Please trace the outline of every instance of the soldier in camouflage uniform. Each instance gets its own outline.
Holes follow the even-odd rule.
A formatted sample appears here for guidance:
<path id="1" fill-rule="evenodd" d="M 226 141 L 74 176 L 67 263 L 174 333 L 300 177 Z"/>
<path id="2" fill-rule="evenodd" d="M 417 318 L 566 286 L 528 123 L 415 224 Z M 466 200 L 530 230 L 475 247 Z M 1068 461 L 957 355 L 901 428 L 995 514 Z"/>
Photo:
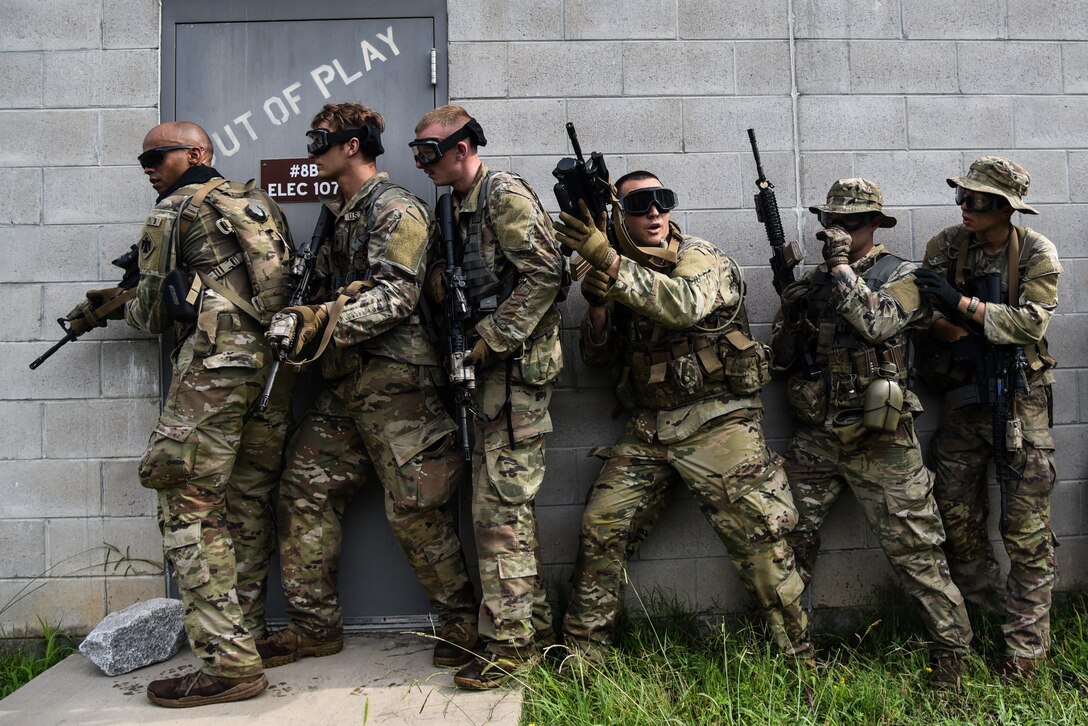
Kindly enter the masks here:
<path id="1" fill-rule="evenodd" d="M 1037 214 L 1024 200 L 1031 177 L 1021 166 L 1001 157 L 984 157 L 974 162 L 965 176 L 948 179 L 960 204 L 962 224 L 947 228 L 928 241 L 918 284 L 942 310 L 930 327 L 928 335 L 953 356 L 938 356 L 927 372 L 947 394 L 932 451 L 936 480 L 936 496 L 948 535 L 947 549 L 953 575 L 968 602 L 1005 609 L 1005 657 L 998 670 L 1003 677 L 1013 680 L 1030 674 L 1049 650 L 1051 592 L 1056 575 L 1055 540 L 1050 521 L 1050 495 L 1056 480 L 1052 414 L 1053 358 L 1048 354 L 1045 333 L 1057 306 L 1060 265 L 1054 244 L 1036 231 L 1011 224 L 1012 213 Z M 975 367 L 956 360 L 955 350 L 974 339 L 988 346 L 1016 346 L 1022 348 L 1025 364 L 1009 418 L 1022 424 L 1022 441 L 1013 441 L 1012 467 L 1023 479 L 1007 482 L 1008 531 L 1001 535 L 1011 564 L 1005 586 L 986 531 L 988 508 L 987 465 L 993 457 L 992 409 L 989 403 L 965 400 L 964 392 L 978 391 Z M 1001 300 L 985 300 L 959 291 L 990 274 L 1000 275 Z"/>
<path id="2" fill-rule="evenodd" d="M 581 285 L 591 304 L 581 325 L 581 353 L 589 367 L 622 366 L 616 393 L 631 416 L 618 443 L 592 452 L 606 461 L 590 492 L 582 521 L 572 599 L 562 627 L 566 642 L 582 658 L 597 659 L 611 642 L 622 599 L 626 564 L 658 519 L 671 484 L 683 481 L 724 543 L 741 579 L 764 612 L 777 646 L 786 653 L 811 659 L 806 614 L 801 605 L 803 584 L 784 536 L 796 523 L 796 511 L 780 458 L 768 448 L 763 437 L 760 390 L 769 377 L 769 350 L 750 337 L 739 267 L 711 243 L 682 233 L 668 218 L 677 198 L 654 175 L 638 170 L 617 181 L 624 228 L 636 247 L 632 254 L 661 253 L 642 262 L 616 253 L 600 230 L 563 212 L 556 226 L 557 237 L 595 267 Z"/>
<path id="3" fill-rule="evenodd" d="M 140 465 L 141 483 L 158 491 L 159 517 L 166 557 L 173 569 L 184 605 L 185 628 L 194 652 L 204 661 L 203 670 L 184 676 L 150 682 L 147 696 L 160 706 L 183 707 L 239 700 L 256 695 L 268 687 L 251 629 L 263 629 L 263 585 L 274 540 L 270 498 L 279 474 L 290 389 L 289 377 L 274 388 L 271 406 L 262 414 L 254 410 L 271 358 L 260 321 L 225 295 L 233 295 L 245 305 L 253 293 L 245 264 L 231 266 L 240 250 L 238 239 L 217 225 L 222 219 L 211 204 L 192 202 L 213 181 L 225 182 L 216 192 L 239 196 L 248 192 L 240 185 L 226 181 L 209 165 L 213 149 L 206 133 L 196 124 L 175 122 L 158 125 L 145 136 L 140 162 L 159 197 L 138 244 L 140 273 L 137 295 L 124 312 L 129 324 L 149 333 L 163 333 L 170 324 L 161 289 L 165 275 L 176 268 L 193 280 L 212 281 L 219 289 L 194 285 L 195 322 L 176 322 L 171 386 L 162 413 Z M 256 216 L 271 214 L 280 234 L 280 252 L 290 244 L 289 232 L 280 208 L 258 189 L 250 206 Z"/>
<path id="4" fill-rule="evenodd" d="M 287 309 L 275 318 L 267 336 L 275 345 L 300 353 L 304 344 L 324 331 L 330 345 L 319 360 L 326 387 L 291 438 L 279 499 L 281 574 L 291 625 L 257 644 L 266 667 L 280 666 L 302 657 L 331 655 L 342 648 L 343 628 L 338 586 L 343 514 L 354 492 L 370 481 L 384 486 L 386 515 L 394 533 L 443 625 L 434 655 L 436 665 L 461 665 L 469 660 L 476 641 L 476 600 L 450 510 L 445 506 L 454 492 L 464 466 L 453 443 L 454 423 L 444 409 L 437 389 L 443 377 L 418 304 L 430 254 L 431 213 L 424 202 L 377 171 L 375 160 L 383 151 L 379 137 L 385 122 L 380 113 L 356 103 L 327 104 L 313 119 L 308 150 L 321 178 L 337 181 L 342 196 L 324 201 L 337 216 L 332 238 L 320 251 L 316 273 L 324 287 L 324 303 Z"/>
<path id="5" fill-rule="evenodd" d="M 443 106 L 423 116 L 416 127 L 416 139 L 412 144 L 417 164 L 437 186 L 447 184 L 453 187 L 458 250 L 467 285 L 465 293 L 472 310 L 466 344 L 473 347 L 465 362 L 474 364 L 477 386 L 472 400 L 477 413 L 473 459 L 473 519 L 483 595 L 479 611 L 479 627 L 484 652 L 454 676 L 458 687 L 473 689 L 495 688 L 537 651 L 538 642 L 553 639 L 551 617 L 546 597 L 533 501 L 545 477 L 544 435 L 553 429 L 548 410 L 553 384 L 561 371 L 560 321 L 556 300 L 564 280 L 565 261 L 554 238 L 550 220 L 532 189 L 516 174 L 489 170 L 480 160 L 477 147 L 486 143 L 482 129 L 460 106 Z M 432 296 L 442 299 L 441 265 L 432 272 Z"/>
<path id="6" fill-rule="evenodd" d="M 782 292 L 782 308 L 773 327 L 772 345 L 776 370 L 790 371 L 786 394 L 797 425 L 785 464 L 799 514 L 799 522 L 788 537 L 807 585 L 812 578 L 820 544 L 819 529 L 844 487 L 849 485 L 901 584 L 917 606 L 927 627 L 932 664 L 929 681 L 935 688 L 956 688 L 973 633 L 961 594 L 953 583 L 941 545 L 945 534 L 933 495 L 931 474 L 924 466 L 913 420 L 922 410 L 916 395 L 907 388 L 909 375 L 908 335 L 926 315 L 914 283 L 915 265 L 894 255 L 873 240 L 877 229 L 894 227 L 896 220 L 882 212 L 883 198 L 875 183 L 857 178 L 836 181 L 829 190 L 826 205 L 810 207 L 825 229 L 816 236 L 824 241 L 824 263 Z"/>

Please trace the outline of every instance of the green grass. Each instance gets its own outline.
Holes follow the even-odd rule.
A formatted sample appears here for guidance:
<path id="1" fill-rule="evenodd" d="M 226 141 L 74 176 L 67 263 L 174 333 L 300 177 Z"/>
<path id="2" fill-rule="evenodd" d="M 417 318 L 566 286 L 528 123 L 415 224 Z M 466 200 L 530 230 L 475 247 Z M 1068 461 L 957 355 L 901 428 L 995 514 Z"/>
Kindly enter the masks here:
<path id="1" fill-rule="evenodd" d="M 41 641 L 32 647 L 0 650 L 0 699 L 4 698 L 49 668 L 75 652 L 65 635 L 43 623 L 43 635 Z"/>
<path id="2" fill-rule="evenodd" d="M 879 611 L 878 618 L 848 637 L 818 636 L 819 667 L 814 671 L 801 669 L 772 651 L 759 628 L 734 619 L 710 629 L 696 617 L 675 611 L 662 620 L 623 620 L 616 646 L 603 663 L 584 666 L 582 678 L 556 675 L 554 658 L 523 675 L 523 725 L 634 724 L 925 724 L 1088 724 L 1088 599 L 1084 595 L 1058 602 L 1053 611 L 1052 655 L 1038 674 L 1019 686 L 1002 685 L 987 669 L 999 660 L 1002 652 L 1000 621 L 973 612 L 975 653 L 961 693 L 937 694 L 926 688 L 927 654 L 918 637 L 925 631 L 913 613 L 903 609 L 901 596 Z"/>

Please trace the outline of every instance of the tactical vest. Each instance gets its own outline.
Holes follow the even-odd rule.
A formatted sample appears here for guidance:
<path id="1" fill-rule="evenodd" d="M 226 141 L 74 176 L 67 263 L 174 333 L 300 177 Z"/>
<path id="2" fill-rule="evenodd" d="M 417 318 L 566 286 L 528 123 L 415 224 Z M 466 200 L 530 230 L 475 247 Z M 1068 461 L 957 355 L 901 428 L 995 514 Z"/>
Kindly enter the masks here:
<path id="1" fill-rule="evenodd" d="M 871 379 L 878 377 L 881 364 L 887 362 L 894 363 L 898 371 L 896 379 L 906 390 L 910 369 L 909 337 L 905 330 L 888 340 L 873 344 L 866 340 L 831 304 L 834 281 L 827 270 L 817 268 L 810 278 L 812 287 L 807 297 L 807 317 L 817 326 L 818 334 L 809 340 L 815 360 L 825 372 L 825 382 L 829 387 L 831 405 L 840 408 L 857 408 L 863 405 L 865 387 Z M 870 290 L 876 291 L 883 287 L 894 272 L 905 260 L 893 254 L 885 252 L 861 276 Z"/>
<path id="2" fill-rule="evenodd" d="M 726 395 L 737 397 L 756 395 L 770 378 L 770 356 L 768 347 L 752 339 L 743 301 L 735 316 L 727 316 L 721 308 L 715 310 L 696 325 L 684 330 L 669 330 L 623 306 L 615 306 L 616 325 L 624 340 L 623 358 L 626 364 L 616 391 L 621 403 L 630 409 L 666 410 Z"/>
<path id="3" fill-rule="evenodd" d="M 218 217 L 208 230 L 207 244 L 218 251 L 218 256 L 224 260 L 209 272 L 198 271 L 190 290 L 190 303 L 198 297 L 201 287 L 211 288 L 265 326 L 270 323 L 273 315 L 287 305 L 290 298 L 290 250 L 272 213 L 273 203 L 266 193 L 251 180 L 242 185 L 219 178 L 209 182 L 184 204 L 179 214 L 179 240 L 184 238 L 205 204 L 213 209 Z M 240 267 L 246 271 L 246 275 L 230 274 Z"/>
<path id="4" fill-rule="evenodd" d="M 391 188 L 396 186 L 392 181 L 383 180 L 378 182 L 360 211 L 362 218 L 366 220 L 365 226 L 365 236 L 350 241 L 350 246 L 345 250 L 329 248 L 328 259 L 330 275 L 329 284 L 330 290 L 336 290 L 357 280 L 365 280 L 371 277 L 368 254 L 370 233 L 374 226 L 373 209 L 382 195 Z M 421 206 L 427 206 L 424 202 L 416 198 Z M 345 255 L 343 259 L 337 259 L 341 254 Z M 345 205 L 350 201 L 345 199 Z"/>
<path id="5" fill-rule="evenodd" d="M 517 270 L 510 265 L 501 278 L 488 268 L 483 253 L 484 231 L 485 217 L 489 216 L 487 201 L 491 183 L 496 172 L 490 170 L 480 184 L 476 212 L 470 221 L 469 231 L 463 247 L 461 264 L 466 283 L 465 294 L 472 313 L 469 324 L 474 325 L 495 310 L 502 301 L 511 294 L 517 282 Z"/>

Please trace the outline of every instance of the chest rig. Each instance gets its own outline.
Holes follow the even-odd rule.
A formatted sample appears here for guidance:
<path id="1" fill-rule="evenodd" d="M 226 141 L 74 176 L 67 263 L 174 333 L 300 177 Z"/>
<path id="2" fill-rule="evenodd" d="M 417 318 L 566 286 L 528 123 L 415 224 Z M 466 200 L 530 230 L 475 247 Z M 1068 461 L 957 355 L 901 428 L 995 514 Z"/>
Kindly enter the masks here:
<path id="1" fill-rule="evenodd" d="M 894 378 L 905 390 L 910 373 L 909 337 L 903 332 L 888 340 L 875 344 L 868 342 L 831 304 L 834 282 L 828 271 L 818 268 L 811 277 L 812 289 L 807 298 L 809 320 L 816 324 L 818 334 L 810 339 L 815 360 L 823 368 L 831 405 L 840 408 L 855 408 L 863 406 L 866 386 L 880 375 L 881 365 L 891 363 L 897 368 Z M 880 290 L 904 260 L 896 255 L 885 253 L 876 258 L 867 269 L 859 272 L 861 277 L 872 291 Z"/>
<path id="2" fill-rule="evenodd" d="M 478 193 L 476 213 L 472 216 L 462 250 L 461 264 L 466 284 L 465 294 L 470 310 L 469 322 L 473 326 L 496 309 L 512 292 L 517 283 L 518 273 L 512 265 L 503 265 L 504 269 L 497 273 L 487 263 L 484 251 L 485 234 L 489 242 L 495 237 L 488 219 L 489 215 L 487 200 L 492 180 L 496 172 L 491 171 L 482 179 Z M 498 258 L 493 265 L 498 268 Z"/>
<path id="3" fill-rule="evenodd" d="M 347 221 L 356 222 L 362 219 L 362 228 L 366 231 L 362 236 L 354 239 L 350 238 L 350 231 L 358 228 L 359 224 L 337 225 L 333 236 L 335 243 L 328 250 L 328 278 L 330 290 L 338 290 L 349 284 L 358 280 L 365 280 L 371 277 L 368 245 L 371 233 L 373 209 L 382 194 L 396 185 L 386 179 L 378 182 L 360 209 L 343 212 L 344 217 L 352 216 Z M 343 239 L 338 234 L 341 228 L 345 230 Z"/>

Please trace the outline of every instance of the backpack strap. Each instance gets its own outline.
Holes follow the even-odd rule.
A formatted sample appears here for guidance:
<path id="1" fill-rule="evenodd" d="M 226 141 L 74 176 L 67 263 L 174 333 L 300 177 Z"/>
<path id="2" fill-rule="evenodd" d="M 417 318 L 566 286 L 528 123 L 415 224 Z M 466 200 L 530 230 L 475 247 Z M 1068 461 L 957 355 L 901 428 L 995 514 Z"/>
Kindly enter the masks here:
<path id="1" fill-rule="evenodd" d="M 193 222 L 199 214 L 200 209 L 207 195 L 213 190 L 228 182 L 225 178 L 218 178 L 210 181 L 203 185 L 184 207 L 181 212 L 179 225 L 180 239 L 183 239 L 187 234 Z"/>

